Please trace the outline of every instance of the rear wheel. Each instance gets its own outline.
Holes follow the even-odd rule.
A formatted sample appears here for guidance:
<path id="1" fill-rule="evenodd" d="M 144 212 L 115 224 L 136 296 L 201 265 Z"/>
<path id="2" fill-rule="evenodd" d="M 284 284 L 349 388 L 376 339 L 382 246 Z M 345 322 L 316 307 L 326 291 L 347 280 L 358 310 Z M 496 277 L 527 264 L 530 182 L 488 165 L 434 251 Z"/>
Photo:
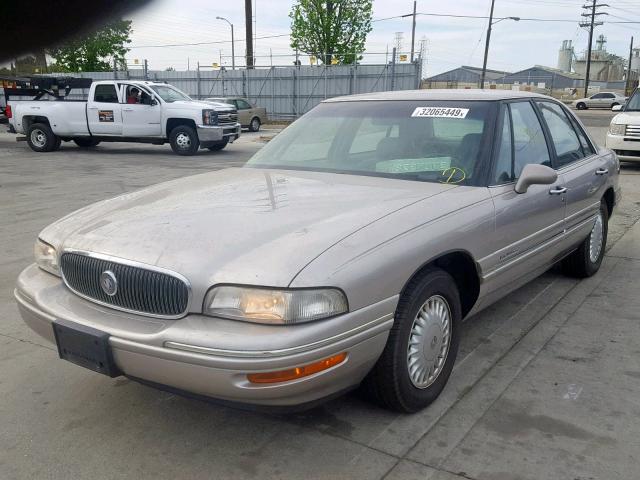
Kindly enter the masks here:
<path id="1" fill-rule="evenodd" d="M 591 231 L 589 235 L 575 252 L 563 260 L 563 270 L 566 274 L 574 277 L 583 278 L 589 277 L 595 274 L 599 269 L 604 256 L 606 246 L 608 231 L 608 209 L 604 201 L 602 201 Z"/>
<path id="2" fill-rule="evenodd" d="M 587 107 L 585 103 L 581 102 L 577 104 L 576 107 L 579 110 L 583 110 L 587 109 Z"/>
<path id="3" fill-rule="evenodd" d="M 61 141 L 52 131 L 48 124 L 42 123 L 34 123 L 28 128 L 27 135 L 27 142 L 32 150 L 38 152 L 48 152 L 56 150 L 59 148 Z"/>
<path id="4" fill-rule="evenodd" d="M 196 154 L 199 148 L 199 140 L 196 131 L 192 127 L 185 125 L 181 125 L 176 127 L 171 131 L 169 139 L 173 152 L 179 155 L 188 156 Z"/>
<path id="5" fill-rule="evenodd" d="M 73 140 L 75 144 L 79 147 L 84 148 L 88 148 L 96 146 L 100 143 L 100 141 L 93 138 L 77 138 Z"/>
<path id="6" fill-rule="evenodd" d="M 261 126 L 261 122 L 259 118 L 258 117 L 254 117 L 251 121 L 249 127 L 249 131 L 253 132 L 257 132 L 259 131 Z"/>
<path id="7" fill-rule="evenodd" d="M 225 139 L 221 141 L 207 147 L 210 151 L 219 151 L 223 149 L 227 146 L 228 142 L 228 138 L 225 138 Z"/>
<path id="8" fill-rule="evenodd" d="M 458 349 L 461 318 L 461 309 L 459 295 L 455 282 L 450 275 L 441 269 L 434 268 L 428 270 L 408 285 L 398 304 L 394 324 L 390 332 L 384 351 L 376 364 L 363 383 L 363 392 L 383 407 L 402 412 L 415 412 L 427 406 L 437 398 L 446 384 L 453 368 Z"/>

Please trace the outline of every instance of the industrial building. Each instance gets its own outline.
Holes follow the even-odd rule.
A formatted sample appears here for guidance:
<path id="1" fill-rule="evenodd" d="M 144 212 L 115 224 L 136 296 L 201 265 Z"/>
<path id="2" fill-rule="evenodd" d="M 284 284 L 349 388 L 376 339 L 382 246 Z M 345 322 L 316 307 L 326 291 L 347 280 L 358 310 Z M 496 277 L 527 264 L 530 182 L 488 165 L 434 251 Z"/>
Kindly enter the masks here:
<path id="1" fill-rule="evenodd" d="M 596 49 L 592 50 L 591 57 L 590 80 L 606 82 L 613 82 L 622 81 L 625 77 L 627 59 L 607 52 L 606 47 L 606 37 L 601 34 L 596 41 Z M 584 78 L 586 74 L 587 55 L 585 54 L 582 58 L 575 61 L 574 69 L 577 74 Z"/>
<path id="2" fill-rule="evenodd" d="M 425 79 L 423 83 L 423 88 L 477 88 L 480 83 L 482 72 L 482 68 L 467 66 L 462 66 L 457 68 Z M 486 83 L 491 84 L 509 72 L 486 69 Z"/>
<path id="3" fill-rule="evenodd" d="M 529 87 L 537 89 L 552 90 L 556 90 L 577 88 L 584 85 L 584 77 L 574 73 L 562 71 L 562 70 L 544 66 L 537 65 L 521 71 L 509 74 L 495 80 L 495 83 L 499 85 L 519 85 L 523 87 Z"/>

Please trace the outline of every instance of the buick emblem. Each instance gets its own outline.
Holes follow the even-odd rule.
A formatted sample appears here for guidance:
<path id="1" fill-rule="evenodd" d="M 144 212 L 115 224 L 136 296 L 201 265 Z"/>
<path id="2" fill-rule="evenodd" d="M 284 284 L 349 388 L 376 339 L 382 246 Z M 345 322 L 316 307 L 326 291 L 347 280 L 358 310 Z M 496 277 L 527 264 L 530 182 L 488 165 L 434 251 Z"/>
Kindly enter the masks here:
<path id="1" fill-rule="evenodd" d="M 118 283 L 114 273 L 110 270 L 106 270 L 101 274 L 100 279 L 100 286 L 104 293 L 108 295 L 108 296 L 112 296 L 116 295 L 118 288 Z"/>

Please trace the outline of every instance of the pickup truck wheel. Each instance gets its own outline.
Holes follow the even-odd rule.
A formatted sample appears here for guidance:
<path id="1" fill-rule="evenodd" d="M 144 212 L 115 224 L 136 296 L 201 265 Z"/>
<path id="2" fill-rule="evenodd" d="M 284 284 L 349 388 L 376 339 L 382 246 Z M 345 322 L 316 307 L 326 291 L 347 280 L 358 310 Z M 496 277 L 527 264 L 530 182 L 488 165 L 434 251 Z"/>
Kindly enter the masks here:
<path id="1" fill-rule="evenodd" d="M 55 135 L 47 124 L 41 123 L 34 123 L 29 128 L 27 132 L 27 142 L 32 150 L 38 152 L 49 152 L 57 149 L 60 145 L 60 139 Z"/>
<path id="2" fill-rule="evenodd" d="M 599 269 L 604 256 L 607 241 L 608 231 L 608 209 L 604 201 L 602 201 L 591 231 L 589 235 L 583 242 L 577 250 L 563 260 L 562 266 L 565 274 L 571 276 L 579 278 L 585 278 L 594 275 Z"/>
<path id="3" fill-rule="evenodd" d="M 402 412 L 415 412 L 425 407 L 435 400 L 444 388 L 452 371 L 458 349 L 461 318 L 461 309 L 459 295 L 455 282 L 449 274 L 441 269 L 433 268 L 411 281 L 401 297 L 396 311 L 394 324 L 391 329 L 384 351 L 363 383 L 363 393 L 383 407 Z"/>
<path id="4" fill-rule="evenodd" d="M 100 141 L 92 138 L 77 138 L 73 140 L 74 142 L 79 147 L 84 148 L 88 148 L 96 146 L 100 143 Z"/>
<path id="5" fill-rule="evenodd" d="M 257 132 L 259 131 L 261 126 L 261 122 L 259 118 L 258 117 L 254 117 L 251 121 L 249 127 L 249 131 L 253 132 Z"/>
<path id="6" fill-rule="evenodd" d="M 181 125 L 176 127 L 171 131 L 169 139 L 173 152 L 179 155 L 187 156 L 196 154 L 199 148 L 199 140 L 196 132 L 193 128 L 186 125 Z"/>
<path id="7" fill-rule="evenodd" d="M 207 147 L 209 151 L 219 151 L 223 149 L 227 146 L 228 142 L 228 138 L 225 138 L 225 139 L 221 141 Z"/>

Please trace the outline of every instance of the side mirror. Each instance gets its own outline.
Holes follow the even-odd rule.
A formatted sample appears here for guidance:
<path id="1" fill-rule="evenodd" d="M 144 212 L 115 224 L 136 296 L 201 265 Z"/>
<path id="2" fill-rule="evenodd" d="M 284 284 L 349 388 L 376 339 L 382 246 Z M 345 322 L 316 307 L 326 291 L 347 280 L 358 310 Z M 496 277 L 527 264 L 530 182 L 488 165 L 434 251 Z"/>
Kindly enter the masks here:
<path id="1" fill-rule="evenodd" d="M 523 194 L 527 192 L 528 188 L 532 185 L 546 185 L 554 183 L 558 177 L 557 173 L 553 168 L 538 164 L 526 164 L 515 186 L 515 192 L 519 194 Z"/>
<path id="2" fill-rule="evenodd" d="M 617 112 L 622 111 L 624 107 L 621 105 L 614 105 L 611 110 L 615 112 Z"/>

